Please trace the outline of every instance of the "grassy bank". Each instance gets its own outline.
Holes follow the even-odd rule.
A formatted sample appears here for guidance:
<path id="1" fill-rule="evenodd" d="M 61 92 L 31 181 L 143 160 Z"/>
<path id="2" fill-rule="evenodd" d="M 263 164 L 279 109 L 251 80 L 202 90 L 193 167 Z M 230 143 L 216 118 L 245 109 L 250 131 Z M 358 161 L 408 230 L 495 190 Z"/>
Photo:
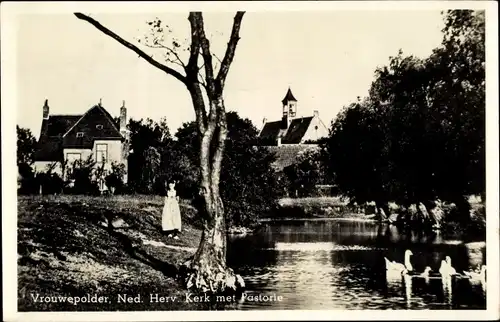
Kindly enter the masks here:
<path id="1" fill-rule="evenodd" d="M 19 311 L 61 311 L 171 310 L 194 310 L 212 308 L 203 303 L 185 303 L 186 292 L 175 279 L 178 266 L 193 253 L 199 243 L 201 232 L 195 209 L 188 202 L 181 202 L 183 229 L 180 240 L 169 238 L 161 233 L 161 214 L 163 199 L 157 196 L 123 196 L 101 197 L 73 196 L 42 196 L 26 197 L 20 196 L 18 202 L 18 299 Z M 33 300 L 37 295 L 42 296 L 84 296 L 88 294 L 108 297 L 108 303 L 95 304 L 91 303 L 38 303 Z M 118 303 L 117 294 L 141 295 L 141 303 Z M 150 293 L 162 296 L 177 296 L 174 303 L 150 302 Z M 115 228 L 111 228 L 107 223 L 114 223 Z"/>
<path id="2" fill-rule="evenodd" d="M 289 219 L 318 219 L 322 218 L 333 219 L 360 220 L 375 220 L 373 213 L 375 209 L 374 206 L 365 208 L 365 213 L 358 213 L 352 207 L 348 205 L 348 201 L 340 197 L 310 197 L 306 198 L 284 198 L 278 201 L 278 209 L 262 221 Z M 443 206 L 444 215 L 442 229 L 443 233 L 447 235 L 458 235 L 467 237 L 484 238 L 486 229 L 486 222 L 485 203 L 471 199 L 469 203 L 471 209 L 470 218 L 470 222 L 465 225 L 455 221 L 459 216 L 454 205 L 447 204 Z M 399 210 L 395 210 L 395 213 L 391 213 L 391 218 L 397 218 Z"/>
<path id="3" fill-rule="evenodd" d="M 284 219 L 307 218 L 311 219 L 320 218 L 353 218 L 358 219 L 367 217 L 366 215 L 353 212 L 348 206 L 346 201 L 339 197 L 309 197 L 305 198 L 284 198 L 279 200 L 278 205 L 278 209 L 268 217 L 275 219 Z"/>

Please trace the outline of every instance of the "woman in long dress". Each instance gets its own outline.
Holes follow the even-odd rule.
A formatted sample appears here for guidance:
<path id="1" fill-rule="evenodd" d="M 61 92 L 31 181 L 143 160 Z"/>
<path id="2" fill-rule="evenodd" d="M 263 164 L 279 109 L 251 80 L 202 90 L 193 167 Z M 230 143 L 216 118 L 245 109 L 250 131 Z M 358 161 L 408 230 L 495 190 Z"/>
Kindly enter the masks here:
<path id="1" fill-rule="evenodd" d="M 165 204 L 163 209 L 162 218 L 162 229 L 165 234 L 168 234 L 168 237 L 172 237 L 175 239 L 179 239 L 178 235 L 181 230 L 181 218 L 180 209 L 178 201 L 179 199 L 176 193 L 175 186 L 175 182 L 169 182 L 168 187 L 167 194 L 165 198 Z"/>

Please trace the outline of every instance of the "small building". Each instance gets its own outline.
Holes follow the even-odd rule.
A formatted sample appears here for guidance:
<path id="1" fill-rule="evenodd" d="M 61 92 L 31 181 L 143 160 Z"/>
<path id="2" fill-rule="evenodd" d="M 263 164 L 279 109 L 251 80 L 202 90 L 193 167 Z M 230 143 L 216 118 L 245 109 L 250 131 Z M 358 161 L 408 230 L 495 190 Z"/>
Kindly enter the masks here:
<path id="1" fill-rule="evenodd" d="M 127 128 L 127 112 L 124 101 L 120 111 L 119 119 L 115 120 L 100 103 L 92 107 L 83 114 L 79 115 L 50 115 L 48 101 L 45 100 L 40 136 L 38 140 L 34 158 L 34 167 L 36 172 L 46 172 L 50 167 L 54 173 L 63 174 L 62 164 L 70 165 L 77 160 L 85 160 L 90 158 L 96 162 L 96 166 L 103 166 L 106 171 L 110 171 L 112 163 L 124 164 L 126 172 L 128 168 L 129 142 L 129 132 Z M 127 181 L 126 174 L 123 181 Z"/>
<path id="2" fill-rule="evenodd" d="M 267 119 L 264 119 L 262 128 L 259 134 L 259 144 L 269 146 L 277 146 L 293 144 L 302 144 L 310 142 L 315 142 L 327 136 L 328 136 L 328 129 L 319 117 L 319 111 L 314 111 L 312 116 L 302 117 L 297 117 L 297 100 L 294 96 L 289 88 L 282 102 L 282 119 L 277 121 L 267 122 Z"/>

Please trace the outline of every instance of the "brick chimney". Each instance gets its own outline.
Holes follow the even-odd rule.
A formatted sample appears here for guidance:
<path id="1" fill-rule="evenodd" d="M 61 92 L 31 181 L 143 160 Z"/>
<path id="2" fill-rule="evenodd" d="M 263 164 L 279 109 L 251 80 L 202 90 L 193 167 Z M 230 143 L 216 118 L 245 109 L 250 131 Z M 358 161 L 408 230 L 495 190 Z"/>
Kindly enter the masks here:
<path id="1" fill-rule="evenodd" d="M 319 117 L 319 111 L 318 110 L 314 110 L 313 112 L 313 116 L 315 117 Z"/>
<path id="2" fill-rule="evenodd" d="M 125 101 L 122 102 L 122 106 L 120 109 L 120 123 L 119 130 L 120 128 L 120 133 L 125 136 L 124 134 L 126 133 L 127 129 L 127 110 L 125 106 Z"/>
<path id="3" fill-rule="evenodd" d="M 48 101 L 46 98 L 43 108 L 43 119 L 48 119 L 49 117 L 49 110 Z"/>

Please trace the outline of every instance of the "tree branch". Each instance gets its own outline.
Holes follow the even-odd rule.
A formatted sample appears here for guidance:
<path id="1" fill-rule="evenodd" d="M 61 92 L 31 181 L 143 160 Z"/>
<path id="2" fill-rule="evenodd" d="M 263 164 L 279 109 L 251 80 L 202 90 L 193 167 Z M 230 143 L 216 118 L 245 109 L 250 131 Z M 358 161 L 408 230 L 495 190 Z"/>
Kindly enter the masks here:
<path id="1" fill-rule="evenodd" d="M 214 58 L 215 57 L 219 62 L 219 63 L 223 63 L 222 62 L 218 56 L 214 53 L 212 54 Z"/>
<path id="2" fill-rule="evenodd" d="M 230 66 L 233 60 L 235 54 L 236 46 L 239 40 L 239 33 L 243 16 L 245 12 L 238 11 L 235 16 L 230 38 L 224 57 L 222 61 L 220 69 L 216 80 L 218 85 L 223 88 Z"/>
<path id="3" fill-rule="evenodd" d="M 176 53 L 170 48 L 161 44 L 153 45 L 147 44 L 146 42 L 142 44 L 148 48 L 157 49 L 165 49 L 169 51 L 169 52 L 163 54 L 166 62 L 168 62 L 179 66 L 185 70 L 186 66 Z M 175 55 L 175 59 L 171 59 L 169 55 L 169 53 L 170 52 L 171 53 Z"/>
<path id="4" fill-rule="evenodd" d="M 190 92 L 195 112 L 196 118 L 196 122 L 198 126 L 198 129 L 203 136 L 207 128 L 207 117 L 206 113 L 205 104 L 199 82 L 194 82 L 189 85 L 188 88 Z"/>
<path id="5" fill-rule="evenodd" d="M 194 17 L 193 22 L 195 23 L 194 27 L 196 30 L 197 35 L 199 39 L 202 57 L 203 57 L 205 70 L 205 78 L 207 86 L 208 91 L 207 93 L 209 97 L 213 97 L 215 93 L 214 80 L 214 76 L 212 60 L 212 55 L 210 51 L 210 44 L 206 36 L 204 28 L 204 22 L 202 14 L 199 12 L 194 12 L 193 15 Z M 212 115 L 212 108 L 211 113 Z"/>
<path id="6" fill-rule="evenodd" d="M 222 62 L 218 56 L 214 53 L 212 53 L 213 57 L 216 58 L 216 59 L 219 63 L 221 66 Z M 217 70 L 218 67 L 216 62 L 214 65 L 214 70 Z"/>
<path id="7" fill-rule="evenodd" d="M 198 66 L 198 58 L 200 50 L 200 40 L 198 32 L 196 18 L 197 20 L 196 13 L 190 12 L 188 19 L 190 23 L 191 31 L 191 36 L 190 57 L 187 65 L 186 72 L 191 75 L 188 77 L 193 77 L 198 74 L 199 67 Z"/>
<path id="8" fill-rule="evenodd" d="M 214 99 L 222 93 L 218 95 L 215 91 L 214 72 L 213 74 L 212 56 L 210 52 L 210 46 L 204 30 L 204 24 L 203 17 L 201 12 L 191 12 L 189 20 L 191 24 L 191 28 L 194 30 L 193 34 L 199 43 L 202 57 L 204 61 L 206 90 L 208 98 L 209 104 L 208 120 L 206 128 L 206 135 L 211 137 L 207 139 L 210 141 L 213 134 L 215 128 L 216 118 L 216 106 L 214 103 Z"/>
<path id="9" fill-rule="evenodd" d="M 207 87 L 206 82 L 203 75 L 202 74 L 200 70 L 199 72 L 200 83 L 207 91 Z"/>
<path id="10" fill-rule="evenodd" d="M 124 46 L 128 48 L 138 54 L 142 58 L 148 62 L 155 67 L 174 77 L 186 85 L 187 85 L 186 77 L 175 70 L 165 65 L 160 63 L 147 54 L 136 46 L 124 39 L 107 28 L 94 19 L 82 13 L 77 12 L 73 14 L 79 19 L 86 21 L 92 25 L 106 35 L 114 39 Z"/>
<path id="11" fill-rule="evenodd" d="M 175 60 L 171 60 L 169 59 L 168 61 L 176 64 L 184 68 L 186 67 L 184 63 L 180 58 L 176 51 L 169 47 L 164 45 L 157 42 L 156 44 L 152 45 L 145 43 L 143 44 L 146 46 L 150 48 L 157 49 L 164 49 L 168 51 L 166 54 L 168 57 L 168 53 L 169 53 L 175 56 Z"/>

